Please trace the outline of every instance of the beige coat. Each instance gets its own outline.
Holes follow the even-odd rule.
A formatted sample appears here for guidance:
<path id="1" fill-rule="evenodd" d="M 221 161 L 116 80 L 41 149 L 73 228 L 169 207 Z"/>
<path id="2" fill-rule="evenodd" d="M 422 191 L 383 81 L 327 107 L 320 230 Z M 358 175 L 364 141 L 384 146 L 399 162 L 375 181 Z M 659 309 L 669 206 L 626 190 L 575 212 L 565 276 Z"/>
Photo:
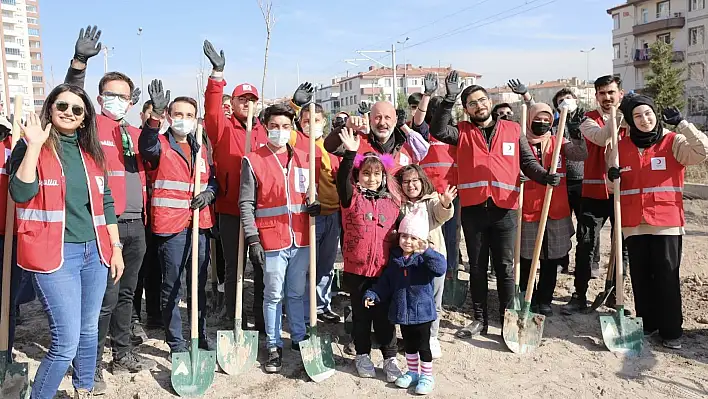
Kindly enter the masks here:
<path id="1" fill-rule="evenodd" d="M 436 251 L 446 257 L 446 248 L 441 226 L 453 217 L 454 213 L 454 206 L 452 203 L 449 208 L 445 208 L 442 204 L 439 199 L 438 193 L 432 193 L 415 202 L 406 201 L 402 205 L 401 212 L 404 216 L 409 212 L 418 207 L 425 206 L 428 216 L 430 233 L 428 239 L 434 246 Z"/>

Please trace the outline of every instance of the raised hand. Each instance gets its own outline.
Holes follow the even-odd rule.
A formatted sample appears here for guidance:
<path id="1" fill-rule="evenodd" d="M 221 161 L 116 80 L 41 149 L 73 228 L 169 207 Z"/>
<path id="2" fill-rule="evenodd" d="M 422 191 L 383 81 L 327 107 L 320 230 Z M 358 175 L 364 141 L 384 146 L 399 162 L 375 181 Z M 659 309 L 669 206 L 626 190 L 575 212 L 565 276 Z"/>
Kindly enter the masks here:
<path id="1" fill-rule="evenodd" d="M 139 100 L 140 102 L 140 97 L 142 93 L 140 88 L 135 88 L 131 96 L 131 102 L 133 105 L 138 104 Z"/>
<path id="2" fill-rule="evenodd" d="M 207 40 L 204 41 L 203 49 L 204 53 L 211 63 L 214 71 L 220 72 L 224 70 L 225 60 L 224 52 L 222 49 L 219 54 L 211 43 Z"/>
<path id="3" fill-rule="evenodd" d="M 53 124 L 48 123 L 46 127 L 42 130 L 41 120 L 35 113 L 29 114 L 29 116 L 24 126 L 20 124 L 21 131 L 24 135 L 25 139 L 29 145 L 35 145 L 40 146 L 44 144 L 48 138 Z"/>
<path id="4" fill-rule="evenodd" d="M 397 109 L 396 112 L 397 120 L 396 127 L 400 129 L 401 128 L 406 124 L 406 111 L 402 109 Z"/>
<path id="5" fill-rule="evenodd" d="M 358 151 L 360 144 L 361 139 L 359 135 L 355 135 L 351 128 L 344 128 L 340 130 L 339 136 L 345 149 L 349 151 L 354 151 L 354 152 Z"/>
<path id="6" fill-rule="evenodd" d="M 459 79 L 459 75 L 457 71 L 453 70 L 447 76 L 445 80 L 446 90 L 447 95 L 445 99 L 449 101 L 455 101 L 462 90 L 460 86 Z"/>
<path id="7" fill-rule="evenodd" d="M 662 116 L 662 120 L 667 124 L 675 126 L 679 124 L 683 119 L 683 118 L 679 109 L 675 107 L 668 107 L 663 110 Z"/>
<path id="8" fill-rule="evenodd" d="M 314 90 L 312 84 L 308 82 L 303 82 L 305 83 L 300 84 L 293 95 L 293 103 L 299 107 L 302 107 L 311 102 L 313 96 Z"/>
<path id="9" fill-rule="evenodd" d="M 371 110 L 371 106 L 369 103 L 362 101 L 358 108 L 358 111 L 360 115 L 364 115 L 369 114 Z"/>
<path id="10" fill-rule="evenodd" d="M 162 117 L 166 108 L 168 107 L 170 100 L 170 92 L 168 89 L 165 93 L 163 90 L 163 86 L 161 80 L 154 79 L 151 83 L 148 88 L 148 92 L 151 99 L 153 103 L 153 110 L 151 114 L 158 117 Z"/>
<path id="11" fill-rule="evenodd" d="M 433 73 L 427 73 L 423 79 L 424 87 L 424 95 L 431 96 L 435 93 L 438 88 L 438 82 L 437 75 Z"/>
<path id="12" fill-rule="evenodd" d="M 439 193 L 439 199 L 442 204 L 445 208 L 449 208 L 453 200 L 456 198 L 457 194 L 457 190 L 456 186 L 452 186 L 448 185 L 446 189 L 443 193 Z"/>
<path id="13" fill-rule="evenodd" d="M 365 134 L 368 133 L 369 127 L 368 114 L 364 114 L 364 116 L 352 116 L 347 119 L 346 127 L 352 129 L 356 133 L 360 132 Z"/>
<path id="14" fill-rule="evenodd" d="M 512 79 L 508 81 L 508 86 L 512 91 L 514 93 L 523 96 L 528 93 L 528 88 L 517 79 Z"/>
<path id="15" fill-rule="evenodd" d="M 429 243 L 428 240 L 425 240 L 419 239 L 415 250 L 416 253 L 422 253 L 426 251 L 429 247 Z"/>
<path id="16" fill-rule="evenodd" d="M 87 63 L 88 59 L 98 54 L 101 49 L 101 44 L 99 41 L 101 35 L 101 31 L 95 26 L 88 25 L 85 31 L 82 27 L 75 45 L 74 59 L 83 63 Z"/>

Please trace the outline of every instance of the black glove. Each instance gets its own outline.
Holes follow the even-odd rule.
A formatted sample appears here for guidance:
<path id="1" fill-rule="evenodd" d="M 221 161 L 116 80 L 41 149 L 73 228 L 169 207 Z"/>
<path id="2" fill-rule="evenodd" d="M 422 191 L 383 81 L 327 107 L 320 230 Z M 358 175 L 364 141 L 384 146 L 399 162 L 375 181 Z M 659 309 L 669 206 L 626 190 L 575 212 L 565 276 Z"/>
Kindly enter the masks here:
<path id="1" fill-rule="evenodd" d="M 254 266 L 257 266 L 262 268 L 265 264 L 265 252 L 260 242 L 257 242 L 250 245 L 248 249 L 249 259 Z"/>
<path id="2" fill-rule="evenodd" d="M 423 81 L 424 85 L 424 94 L 432 97 L 438 88 L 438 80 L 436 74 L 432 73 L 427 73 L 425 76 Z"/>
<path id="3" fill-rule="evenodd" d="M 551 174 L 547 172 L 543 179 L 544 183 L 553 187 L 557 187 L 560 183 L 560 181 L 561 177 L 557 174 Z"/>
<path id="4" fill-rule="evenodd" d="M 397 108 L 396 113 L 397 118 L 396 127 L 400 129 L 401 128 L 406 124 L 406 111 L 402 109 L 398 109 Z"/>
<path id="5" fill-rule="evenodd" d="M 585 118 L 584 116 L 585 112 L 581 109 L 577 109 L 573 117 L 569 119 L 566 125 L 566 129 L 568 130 L 568 134 L 570 138 L 577 139 L 582 139 L 582 134 L 580 130 L 580 127 Z"/>
<path id="6" fill-rule="evenodd" d="M 300 84 L 293 95 L 293 103 L 299 107 L 302 107 L 311 102 L 313 96 L 314 90 L 312 84 L 308 82 L 303 82 L 305 83 Z"/>
<path id="7" fill-rule="evenodd" d="M 524 95 L 528 93 L 528 91 L 527 87 L 518 80 L 511 79 L 508 83 L 508 87 L 512 90 L 513 93 L 518 94 L 523 96 Z"/>
<path id="8" fill-rule="evenodd" d="M 148 92 L 151 99 L 153 103 L 153 109 L 152 114 L 162 116 L 165 110 L 168 106 L 170 101 L 170 92 L 168 89 L 165 93 L 163 90 L 163 86 L 161 80 L 154 79 L 151 83 L 148 88 Z"/>
<path id="9" fill-rule="evenodd" d="M 225 62 L 224 50 L 221 50 L 219 54 L 211 43 L 207 40 L 204 41 L 203 49 L 204 53 L 210 61 L 212 65 L 214 71 L 221 72 L 224 70 Z"/>
<path id="10" fill-rule="evenodd" d="M 520 182 L 524 183 L 529 181 L 530 179 L 526 176 L 524 174 L 520 174 Z"/>
<path id="11" fill-rule="evenodd" d="M 134 105 L 139 103 L 141 94 L 141 89 L 139 88 L 135 88 L 132 93 L 131 98 L 131 103 Z"/>
<path id="12" fill-rule="evenodd" d="M 369 103 L 362 101 L 358 109 L 359 114 L 363 115 L 368 114 L 371 112 L 371 106 Z"/>
<path id="13" fill-rule="evenodd" d="M 79 37 L 76 42 L 75 47 L 74 59 L 87 64 L 88 59 L 98 54 L 101 50 L 101 44 L 99 41 L 102 32 L 95 26 L 88 25 L 85 32 L 83 28 L 80 31 Z"/>
<path id="14" fill-rule="evenodd" d="M 190 207 L 192 209 L 202 209 L 210 204 L 214 201 L 215 197 L 214 193 L 210 191 L 204 191 L 199 194 L 192 199 Z"/>
<path id="15" fill-rule="evenodd" d="M 679 109 L 675 107 L 668 107 L 663 110 L 662 117 L 663 120 L 666 124 L 674 126 L 678 125 L 683 119 L 683 118 Z"/>
<path id="16" fill-rule="evenodd" d="M 319 216 L 321 212 L 321 203 L 317 200 L 314 201 L 310 203 L 309 201 L 306 205 L 306 213 L 313 217 Z"/>
<path id="17" fill-rule="evenodd" d="M 445 80 L 446 88 L 446 95 L 445 99 L 452 102 L 456 101 L 457 97 L 462 92 L 461 88 L 459 84 L 459 76 L 457 71 L 453 70 L 447 76 Z"/>
<path id="18" fill-rule="evenodd" d="M 608 179 L 613 183 L 616 179 L 620 178 L 621 172 L 619 168 L 617 167 L 610 167 L 608 170 L 607 175 Z"/>

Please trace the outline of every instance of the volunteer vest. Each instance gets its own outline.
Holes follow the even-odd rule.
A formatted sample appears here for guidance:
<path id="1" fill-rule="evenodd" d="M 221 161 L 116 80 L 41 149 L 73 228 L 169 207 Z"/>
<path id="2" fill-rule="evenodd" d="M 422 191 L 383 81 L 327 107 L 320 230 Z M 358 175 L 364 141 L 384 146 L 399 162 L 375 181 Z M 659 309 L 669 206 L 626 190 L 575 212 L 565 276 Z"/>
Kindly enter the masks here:
<path id="1" fill-rule="evenodd" d="M 307 155 L 309 152 L 309 137 L 301 131 L 297 131 L 297 133 L 294 147 Z M 328 177 L 335 181 L 340 162 L 340 158 L 325 151 L 324 154 L 329 161 L 331 176 Z M 315 145 L 316 170 L 321 171 L 323 170 L 322 158 L 323 152 L 319 145 Z M 326 176 L 319 176 L 319 178 L 326 178 Z"/>
<path id="2" fill-rule="evenodd" d="M 497 207 L 505 209 L 517 209 L 520 189 L 520 159 L 519 150 L 520 126 L 512 121 L 498 120 L 496 124 L 496 131 L 489 148 L 483 132 L 476 126 L 469 122 L 462 121 L 458 124 L 459 138 L 457 149 L 458 171 L 457 175 L 458 191 L 461 206 L 472 206 L 484 203 L 490 196 Z"/>
<path id="3" fill-rule="evenodd" d="M 4 140 L 0 142 L 0 150 L 5 155 L 0 162 L 0 235 L 5 235 L 5 230 L 7 202 L 8 184 L 9 178 L 8 174 L 9 170 L 9 164 L 8 164 L 11 153 L 11 136 L 8 135 Z M 15 222 L 14 227 L 15 233 L 17 230 L 17 223 Z"/>
<path id="4" fill-rule="evenodd" d="M 571 212 L 568 199 L 566 180 L 566 163 L 564 157 L 563 150 L 559 155 L 556 173 L 560 176 L 560 185 L 554 188 L 552 195 L 548 218 L 555 220 L 563 219 L 570 216 Z M 546 190 L 546 186 L 530 180 L 524 183 L 523 222 L 536 222 L 540 221 L 541 213 Z M 553 151 L 557 141 L 556 136 L 551 136 L 542 158 L 542 166 L 548 170 L 552 161 Z M 536 150 L 536 146 L 531 146 L 533 152 L 538 160 L 541 160 Z"/>
<path id="5" fill-rule="evenodd" d="M 343 238 L 341 248 L 344 260 L 344 271 L 350 273 L 368 277 L 379 277 L 387 265 L 390 249 L 397 241 L 397 236 L 394 231 L 396 221 L 401 210 L 391 198 L 370 199 L 361 194 L 355 187 L 349 208 L 342 208 L 341 212 L 342 218 Z"/>
<path id="6" fill-rule="evenodd" d="M 306 212 L 306 198 L 309 186 L 309 168 L 308 155 L 298 149 L 294 149 L 288 165 L 282 165 L 269 146 L 264 146 L 243 157 L 249 162 L 256 179 L 257 188 L 255 216 L 255 223 L 259 233 L 259 239 L 265 251 L 277 251 L 290 248 L 293 244 L 297 247 L 305 247 L 309 245 L 309 216 Z"/>
<path id="7" fill-rule="evenodd" d="M 413 163 L 413 159 L 410 151 L 406 147 L 408 146 L 404 145 L 394 154 L 390 154 L 394 157 L 395 165 L 393 169 L 388 171 L 392 176 L 399 169 L 404 166 L 406 166 Z M 371 145 L 366 137 L 362 137 L 361 139 L 359 148 L 357 152 L 362 155 L 368 152 L 373 152 L 381 155 L 381 153 L 373 147 Z"/>
<path id="8" fill-rule="evenodd" d="M 116 215 L 120 216 L 125 210 L 126 206 L 126 174 L 125 159 L 123 149 L 121 128 L 119 122 L 113 120 L 101 114 L 96 116 L 98 136 L 100 143 L 105 155 L 108 183 L 112 195 L 114 199 L 114 204 Z M 140 130 L 132 126 L 127 126 L 127 130 L 132 140 L 134 149 L 136 156 L 138 170 L 143 189 L 143 205 L 145 206 L 147 200 L 145 171 L 142 160 L 138 153 L 138 141 L 140 134 Z"/>
<path id="9" fill-rule="evenodd" d="M 597 145 L 586 139 L 586 144 L 588 155 L 584 163 L 584 176 L 582 184 L 582 197 L 597 199 L 609 199 L 609 193 L 606 182 L 606 176 L 607 168 L 605 160 L 605 148 Z M 585 113 L 585 116 L 595 121 L 600 127 L 604 127 L 605 123 L 600 112 L 596 110 Z M 625 127 L 619 130 L 619 139 L 625 136 Z"/>
<path id="10" fill-rule="evenodd" d="M 684 178 L 685 166 L 679 163 L 675 158 L 672 149 L 676 133 L 671 132 L 663 136 L 657 143 L 646 149 L 640 154 L 637 146 L 629 139 L 621 141 L 618 146 L 621 173 L 620 186 L 620 195 L 622 211 L 622 227 L 636 227 L 644 221 L 650 225 L 666 227 L 684 226 L 685 222 L 682 195 L 684 184 Z"/>
<path id="11" fill-rule="evenodd" d="M 433 184 L 437 192 L 442 193 L 446 190 L 448 185 L 453 186 L 457 185 L 457 148 L 442 142 L 430 136 L 430 146 L 426 156 L 419 164 Z"/>
<path id="12" fill-rule="evenodd" d="M 45 146 L 41 150 L 37 165 L 39 191 L 30 201 L 16 204 L 16 215 L 18 224 L 17 247 L 17 266 L 32 272 L 45 273 L 53 272 L 62 267 L 64 259 L 63 254 L 65 223 L 65 206 L 66 182 L 61 163 L 56 153 Z M 112 246 L 108 232 L 103 208 L 105 181 L 105 171 L 87 154 L 81 149 L 81 154 L 86 173 L 90 209 L 93 219 L 97 245 L 101 261 L 108 267 L 112 254 Z"/>
<path id="13" fill-rule="evenodd" d="M 151 203 L 151 220 L 153 234 L 173 234 L 181 232 L 188 223 L 193 214 L 190 205 L 193 198 L 194 180 L 194 169 L 189 167 L 183 157 L 171 147 L 168 138 L 164 135 L 159 135 L 161 149 L 158 167 L 155 174 Z M 209 182 L 210 169 L 206 156 L 206 151 L 202 145 L 199 161 L 192 162 L 195 166 L 200 168 L 200 178 L 201 188 L 199 192 L 203 192 Z M 213 217 L 211 207 L 207 206 L 202 209 L 199 214 L 199 229 L 210 229 L 213 225 Z"/>

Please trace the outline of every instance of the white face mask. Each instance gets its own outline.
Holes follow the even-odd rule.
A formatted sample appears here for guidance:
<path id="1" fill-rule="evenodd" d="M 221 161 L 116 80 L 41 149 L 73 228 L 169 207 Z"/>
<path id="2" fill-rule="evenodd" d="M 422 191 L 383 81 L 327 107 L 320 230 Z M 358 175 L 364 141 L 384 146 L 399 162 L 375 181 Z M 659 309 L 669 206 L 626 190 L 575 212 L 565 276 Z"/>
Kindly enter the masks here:
<path id="1" fill-rule="evenodd" d="M 314 139 L 318 139 L 323 136 L 324 129 L 323 126 L 317 125 L 314 126 L 310 125 L 307 129 L 303 129 L 305 134 L 309 137 L 311 128 L 314 133 Z"/>
<path id="2" fill-rule="evenodd" d="M 196 120 L 192 119 L 176 119 L 171 121 L 171 126 L 172 132 L 179 137 L 184 137 L 191 133 L 195 131 L 196 125 Z"/>
<path id="3" fill-rule="evenodd" d="M 284 129 L 285 130 L 276 129 L 268 130 L 268 140 L 270 144 L 274 146 L 279 148 L 284 146 L 288 143 L 291 134 L 290 130 Z"/>
<path id="4" fill-rule="evenodd" d="M 568 112 L 571 113 L 575 111 L 578 107 L 576 99 L 564 99 L 559 106 L 559 109 L 562 109 L 564 106 L 568 108 Z"/>
<path id="5" fill-rule="evenodd" d="M 113 96 L 102 96 L 102 114 L 113 120 L 122 120 L 125 116 L 130 103 L 126 101 L 119 97 Z"/>

